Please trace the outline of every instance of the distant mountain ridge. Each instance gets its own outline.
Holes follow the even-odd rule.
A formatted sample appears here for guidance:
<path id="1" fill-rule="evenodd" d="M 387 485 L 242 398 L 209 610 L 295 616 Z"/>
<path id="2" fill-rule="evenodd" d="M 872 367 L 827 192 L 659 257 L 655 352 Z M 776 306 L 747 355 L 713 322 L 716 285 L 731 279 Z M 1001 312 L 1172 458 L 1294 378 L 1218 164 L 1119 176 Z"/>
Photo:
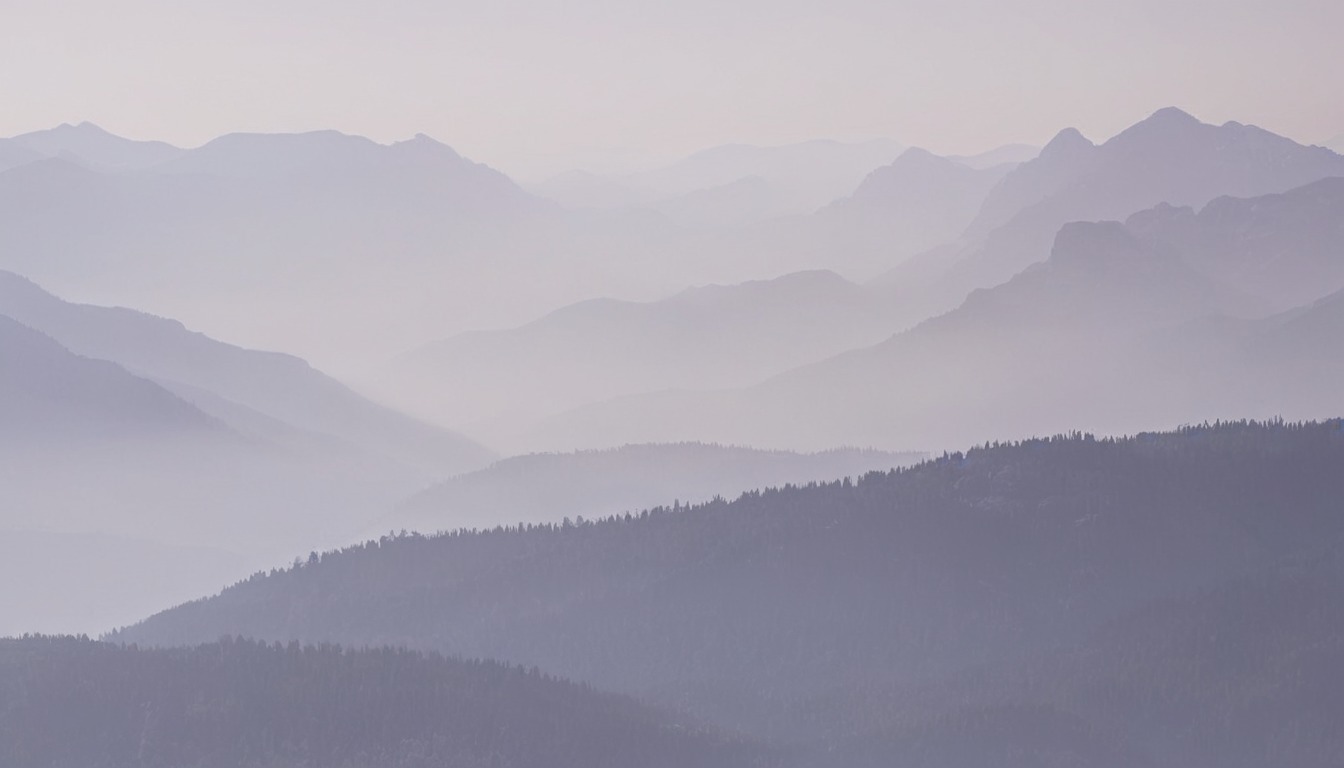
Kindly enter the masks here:
<path id="1" fill-rule="evenodd" d="M 1344 158 L 1322 147 L 1307 147 L 1254 126 L 1231 122 L 1218 126 L 1205 124 L 1177 108 L 1165 108 L 1097 146 L 1073 129 L 1062 130 L 1037 156 L 1009 173 L 990 194 L 960 244 L 879 277 L 878 282 L 900 296 L 925 291 L 930 311 L 947 310 L 972 290 L 997 285 L 1041 258 L 1059 227 L 1071 221 L 1123 219 L 1136 212 L 1160 204 L 1201 207 L 1218 196 L 1248 197 L 1281 192 L 1330 176 L 1344 176 Z"/>
<path id="2" fill-rule="evenodd" d="M 228 435 L 224 426 L 157 384 L 135 376 L 114 363 L 77 356 L 46 335 L 0 313 L 0 352 L 5 364 L 0 371 L 0 442 L 9 447 L 60 440 L 94 440 L 145 435 Z"/>
<path id="3" fill-rule="evenodd" d="M 1198 321 L 1226 315 L 1264 329 L 1278 322 L 1269 316 L 1306 305 L 1344 287 L 1344 178 L 1329 178 L 1280 194 L 1248 199 L 1220 198 L 1196 212 L 1164 205 L 1132 216 L 1128 222 L 1072 223 L 1060 229 L 1048 259 L 994 288 L 974 292 L 958 308 L 877 344 L 794 370 L 747 389 L 714 393 L 665 392 L 583 408 L 549 421 L 534 438 L 541 445 L 680 440 L 688 437 L 797 449 L 839 444 L 870 445 L 892 449 L 977 442 L 993 435 L 1019 435 L 1043 425 L 1061 429 L 1073 422 L 1104 433 L 1147 428 L 1158 422 L 1196 422 L 1228 412 L 1300 418 L 1344 408 L 1329 372 L 1306 362 L 1322 356 L 1304 343 L 1283 343 L 1301 358 L 1294 363 L 1253 354 L 1241 347 L 1249 336 L 1207 338 Z M 1316 373 L 1291 385 L 1277 372 L 1283 366 Z M 1343 328 L 1316 331 L 1318 340 Z"/>
<path id="4" fill-rule="evenodd" d="M 130 310 L 67 303 L 13 273 L 0 272 L 0 532 L 10 547 L 27 541 L 27 548 L 10 556 L 36 584 L 5 600 L 5 630 L 94 631 L 144 612 L 147 599 L 173 600 L 263 564 L 289 559 L 297 548 L 347 541 L 383 510 L 427 483 L 487 464 L 495 455 L 468 439 L 372 403 L 292 356 L 241 349 L 186 330 L 180 323 Z M 88 553 L 71 569 L 71 555 L 88 551 L 94 540 L 140 554 L 132 565 L 112 554 Z"/>
<path id="5" fill-rule="evenodd" d="M 142 170 L 107 170 L 56 156 L 0 171 L 0 267 L 26 275 L 63 294 L 91 302 L 142 307 L 257 346 L 281 346 L 311 358 L 332 352 L 331 336 L 340 335 L 347 351 L 376 344 L 411 321 L 370 301 L 373 295 L 401 296 L 431 275 L 497 268 L 475 261 L 482 243 L 532 235 L 499 231 L 506 222 L 545 223 L 556 207 L 525 192 L 500 172 L 464 159 L 449 148 L 424 136 L 389 146 L 334 132 L 285 135 L 232 134 Z M 393 302 L 393 306 L 433 314 L 435 306 Z M 233 311 L 239 303 L 250 306 L 248 314 Z"/>
<path id="6" fill-rule="evenodd" d="M 669 388 L 702 389 L 753 383 L 795 366 L 887 337 L 894 329 L 881 298 L 831 272 L 816 271 L 788 275 L 773 280 L 691 288 L 656 302 L 626 302 L 600 298 L 562 308 L 526 325 L 507 330 L 467 333 L 416 349 L 394 360 L 372 387 L 414 413 L 485 434 L 498 430 L 500 439 L 542 417 L 603 399 Z"/>
<path id="7" fill-rule="evenodd" d="M 113 361 L 158 383 L 206 411 L 214 409 L 212 400 L 198 397 L 204 391 L 295 427 L 340 438 L 355 446 L 379 451 L 433 475 L 446 476 L 482 466 L 493 458 L 490 451 L 462 436 L 425 425 L 362 398 L 338 382 L 318 372 L 301 359 L 283 354 L 242 349 L 187 330 L 181 323 L 122 308 L 108 308 L 66 303 L 20 276 L 0 270 L 0 311 L 44 332 L 77 354 Z M 218 410 L 215 416 L 227 422 L 231 414 Z"/>
<path id="8" fill-rule="evenodd" d="M 177 158 L 188 151 L 160 141 L 141 141 L 121 138 L 87 121 L 77 125 L 63 124 L 51 129 L 27 133 L 8 139 L 0 139 L 0 144 L 10 144 L 25 148 L 39 156 L 66 159 L 101 170 L 122 171 L 147 169 Z"/>
<path id="9" fill-rule="evenodd" d="M 584 171 L 569 171 L 528 187 L 534 192 L 572 209 L 653 210 L 683 227 L 697 231 L 718 231 L 759 224 L 776 218 L 808 214 L 849 193 L 873 169 L 891 162 L 904 148 L 889 139 L 853 143 L 825 140 L 815 140 L 777 146 L 731 144 L 708 148 L 661 167 L 626 174 L 602 175 Z"/>

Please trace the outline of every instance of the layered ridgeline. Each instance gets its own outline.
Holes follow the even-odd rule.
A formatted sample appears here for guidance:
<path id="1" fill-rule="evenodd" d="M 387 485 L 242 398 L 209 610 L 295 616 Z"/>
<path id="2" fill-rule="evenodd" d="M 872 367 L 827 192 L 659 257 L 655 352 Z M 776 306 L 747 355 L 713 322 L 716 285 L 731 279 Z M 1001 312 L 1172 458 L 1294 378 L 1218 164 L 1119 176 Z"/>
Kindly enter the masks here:
<path id="1" fill-rule="evenodd" d="M 464 528 L 485 528 L 522 523 L 562 522 L 565 518 L 592 519 L 644 509 L 674 500 L 680 503 L 696 503 L 766 487 L 851 477 L 908 465 L 924 458 L 920 455 L 843 448 L 811 454 L 692 443 L 665 445 L 631 445 L 613 449 L 510 457 L 476 472 L 463 474 L 431 487 L 400 504 L 395 512 L 378 523 L 373 534 L 406 529 L 426 533 Z"/>
<path id="2" fill-rule="evenodd" d="M 1216 418 L 1228 412 L 1258 417 L 1310 418 L 1344 411 L 1340 358 L 1321 351 L 1344 346 L 1344 330 L 1328 298 L 1344 288 L 1344 178 L 1327 178 L 1285 193 L 1246 199 L 1220 198 L 1199 209 L 1164 205 L 1132 215 L 1126 222 L 1072 223 L 1060 229 L 1046 259 L 1001 285 L 974 293 L 955 310 L 924 322 L 881 343 L 791 371 L 747 389 L 694 393 L 668 391 L 586 407 L 548 421 L 533 437 L 535 446 L 593 446 L 629 442 L 696 439 L 798 449 L 854 444 L 894 449 L 949 446 L 1078 427 L 1111 434 Z"/>
<path id="3" fill-rule="evenodd" d="M 139 307 L 254 346 L 295 350 L 309 359 L 322 352 L 327 362 L 370 347 L 401 343 L 396 337 L 430 318 L 452 319 L 457 283 L 477 276 L 476 291 L 486 282 L 479 260 L 489 255 L 488 272 L 521 270 L 510 254 L 526 259 L 538 245 L 513 226 L 526 219 L 540 226 L 555 206 L 528 195 L 502 174 L 461 157 L 449 147 L 423 136 L 389 145 L 329 131 L 289 135 L 229 134 L 195 149 L 175 151 L 141 168 L 83 158 L 83 138 L 57 128 L 39 137 L 18 137 L 10 143 L 27 152 L 45 138 L 39 159 L 0 171 L 0 267 L 24 274 L 64 295 L 100 303 Z M 421 295 L 427 275 L 443 277 L 438 304 L 410 303 L 408 297 Z M 530 304 L 536 297 L 517 284 L 491 294 Z M 123 151 L 140 144 L 111 136 Z M 48 154 L 63 144 L 75 149 Z"/>
<path id="4" fill-rule="evenodd" d="M 0 415 L 7 427 L 0 435 L 7 503 L 0 513 L 0 527 L 58 532 L 98 532 L 184 545 L 211 546 L 271 556 L 323 540 L 336 544 L 365 526 L 370 517 L 430 482 L 484 466 L 494 458 L 489 451 L 462 436 L 424 424 L 366 400 L 292 356 L 236 348 L 186 330 L 179 323 L 131 311 L 65 303 L 12 274 L 0 273 L 0 345 L 7 363 L 0 377 L 5 395 Z"/>
<path id="5" fill-rule="evenodd" d="M 734 285 L 696 287 L 652 303 L 596 299 L 568 306 L 525 325 L 509 329 L 466 333 L 417 348 L 392 360 L 369 386 L 400 406 L 438 422 L 485 434 L 502 446 L 534 426 L 538 419 L 611 398 L 669 389 L 699 390 L 751 385 L 783 371 L 887 338 L 895 329 L 891 304 L 878 295 L 831 272 L 817 271 Z"/>
<path id="6" fill-rule="evenodd" d="M 408 348 L 467 330 L 516 326 L 543 311 L 602 295 L 645 301 L 693 285 L 764 279 L 804 270 L 831 269 L 851 280 L 867 279 L 923 252 L 922 258 L 877 286 L 892 292 L 907 324 L 953 307 L 975 288 L 996 285 L 1044 256 L 1057 229 L 1068 221 L 1120 218 L 1159 203 L 1199 206 L 1218 196 L 1271 194 L 1344 171 L 1344 159 L 1322 147 L 1307 147 L 1248 125 L 1211 126 L 1168 108 L 1098 146 L 1067 130 L 1033 160 L 1014 150 L 985 158 L 938 158 L 918 150 L 883 150 L 844 171 L 845 187 L 813 180 L 811 190 L 827 190 L 814 212 L 750 223 L 771 207 L 773 162 L 711 161 L 729 170 L 720 176 L 695 172 L 666 210 L 565 210 L 425 136 L 389 145 L 327 131 L 295 135 L 228 135 L 188 151 L 103 136 L 109 147 L 82 134 L 97 130 L 85 125 L 1 145 L 0 204 L 0 267 L 27 275 L 69 297 L 146 309 L 246 345 L 291 350 L 329 370 L 350 374 L 377 363 L 387 348 Z M 715 219 L 733 207 L 748 212 L 725 223 Z M 829 167 L 809 159 L 804 179 Z"/>
<path id="7" fill-rule="evenodd" d="M 92 766 L 126 768 L 196 766 L 200 768 L 421 768 L 425 766 L 572 768 L 645 766 L 731 768 L 779 764 L 766 752 L 684 724 L 627 699 L 501 663 L 453 660 L 398 650 L 345 651 L 329 646 L 268 645 L 227 639 L 209 645 L 171 650 L 142 650 L 70 638 L 34 637 L 0 641 L 0 762 L 8 766 Z"/>
<path id="8" fill-rule="evenodd" d="M 929 252 L 877 279 L 876 284 L 930 313 L 952 308 L 974 289 L 996 286 L 1042 258 L 1060 227 L 1074 221 L 1121 219 L 1161 203 L 1198 208 L 1221 196 L 1247 197 L 1282 192 L 1329 176 L 1344 176 L 1344 157 L 1322 147 L 1302 145 L 1259 128 L 1230 121 L 1220 126 L 1205 124 L 1179 109 L 1165 108 L 1097 146 L 1073 129 L 1062 130 L 1035 158 L 1011 170 L 986 197 L 978 213 L 957 241 Z"/>
<path id="9" fill-rule="evenodd" d="M 65 302 L 19 275 L 0 270 L 0 313 L 49 336 L 74 354 L 115 363 L 144 378 L 148 378 L 239 431 L 271 438 L 294 438 L 296 433 L 319 436 L 369 451 L 421 470 L 429 477 L 450 475 L 480 467 L 492 458 L 489 451 L 461 435 L 420 422 L 365 399 L 293 355 L 245 349 L 187 330 L 180 322 L 124 308 L 111 308 Z"/>
<path id="10" fill-rule="evenodd" d="M 131 171 L 150 168 L 175 159 L 185 152 L 181 149 L 160 141 L 137 141 L 116 136 L 91 123 L 85 122 L 77 125 L 63 124 L 51 129 L 32 132 L 6 139 L 0 139 L 0 170 L 45 158 L 58 158 L 87 167 L 116 171 Z"/>
<path id="11" fill-rule="evenodd" d="M 609 209 L 649 208 L 690 226 L 742 224 L 778 216 L 808 213 L 850 192 L 872 170 L 892 161 L 903 149 L 893 140 L 880 140 L 858 143 L 819 140 L 779 146 L 723 145 L 703 150 L 664 166 L 630 174 L 604 175 L 580 171 L 566 172 L 532 186 L 533 191 L 569 207 Z M 728 205 L 714 212 L 705 204 L 712 200 Z M 721 194 L 734 189 L 738 194 Z"/>
<path id="12" fill-rule="evenodd" d="M 468 439 L 378 406 L 291 356 L 241 349 L 186 330 L 176 322 L 132 311 L 65 303 L 16 275 L 0 272 L 0 488 L 0 545 L 6 573 L 24 575 L 0 596 L 0 634 L 24 631 L 97 632 L 187 598 L 322 541 L 329 547 L 352 540 L 376 515 L 430 482 L 488 464 L 494 455 Z"/>
<path id="13" fill-rule="evenodd" d="M 408 348 L 467 330 L 515 326 L 544 311 L 601 295 L 647 300 L 706 283 L 728 284 L 823 268 L 862 278 L 962 231 L 1007 165 L 985 169 L 982 163 L 1021 160 L 1021 149 L 953 161 L 879 142 L 868 146 L 818 142 L 787 148 L 728 147 L 705 153 L 645 179 L 660 196 L 656 204 L 570 211 L 521 189 L 508 178 L 425 136 L 387 145 L 329 131 L 287 135 L 231 134 L 192 149 L 121 139 L 84 123 L 0 141 L 0 265 L 80 301 L 138 307 L 249 346 L 290 350 L 328 370 L 349 374 L 379 362 L 387 349 Z"/>
<path id="14" fill-rule="evenodd" d="M 197 643 L 232 632 L 266 639 L 402 645 L 516 662 L 683 709 L 722 726 L 824 752 L 824 764 L 876 765 L 907 758 L 920 765 L 1326 765 L 1344 746 L 1334 722 L 1340 654 L 1344 578 L 1337 552 L 1344 541 L 1344 423 L 1332 421 L 1299 425 L 1238 423 L 1117 439 L 1073 436 L 980 448 L 858 480 L 754 492 L 733 501 L 652 510 L 602 521 L 440 536 L 391 538 L 320 556 L 290 570 L 258 575 L 213 598 L 182 606 L 115 634 L 115 640 L 165 645 Z M 1272 709 L 1294 717 L 1256 716 Z"/>
<path id="15" fill-rule="evenodd" d="M 992 187 L 1015 165 L 1036 155 L 1035 147 L 1008 146 L 978 156 L 944 158 L 915 147 L 906 150 L 887 144 L 844 145 L 830 141 L 776 148 L 721 147 L 687 159 L 684 164 L 621 180 L 578 173 L 565 174 L 537 188 L 537 192 L 572 205 L 649 210 L 701 236 L 683 244 L 681 258 L 702 258 L 701 251 L 720 264 L 748 266 L 756 277 L 817 268 L 836 270 L 852 279 L 866 279 L 913 255 L 958 237 L 972 221 Z"/>
<path id="16" fill-rule="evenodd" d="M 748 233 L 747 238 L 731 243 L 733 247 L 766 253 L 773 262 L 830 267 L 855 280 L 867 280 L 916 255 L 958 238 L 976 217 L 986 199 L 999 182 L 1018 165 L 1013 161 L 973 168 L 974 159 L 960 160 L 938 156 L 914 147 L 868 175 L 855 189 L 809 216 L 773 222 Z"/>
<path id="17" fill-rule="evenodd" d="M 69 351 L 51 338 L 0 313 L 0 348 L 5 364 L 0 369 L 0 438 L 5 444 L 49 443 L 73 438 L 118 438 L 177 433 L 204 436 L 223 436 L 226 432 L 223 426 L 161 386 L 135 376 L 114 363 L 82 357 Z"/>

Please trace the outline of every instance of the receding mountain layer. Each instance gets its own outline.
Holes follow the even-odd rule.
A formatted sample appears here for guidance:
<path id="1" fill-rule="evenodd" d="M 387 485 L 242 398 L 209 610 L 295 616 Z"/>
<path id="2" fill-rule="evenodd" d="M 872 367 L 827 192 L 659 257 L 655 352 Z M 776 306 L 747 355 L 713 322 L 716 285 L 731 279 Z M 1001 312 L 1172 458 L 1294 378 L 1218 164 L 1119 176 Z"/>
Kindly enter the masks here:
<path id="1" fill-rule="evenodd" d="M 1072 221 L 1123 219 L 1136 212 L 1162 203 L 1199 208 L 1220 196 L 1250 197 L 1281 192 L 1330 176 L 1344 176 L 1344 157 L 1321 147 L 1304 146 L 1254 126 L 1231 122 L 1218 126 L 1204 124 L 1176 108 L 1159 111 L 1098 146 L 1071 128 L 1062 132 L 1043 149 L 1038 157 L 1011 171 L 986 198 L 979 214 L 967 229 L 962 243 L 901 266 L 877 281 L 908 301 L 918 301 L 930 312 L 953 307 L 973 289 L 995 286 L 1042 258 L 1059 227 Z"/>
<path id="2" fill-rule="evenodd" d="M 127 309 L 65 303 L 20 276 L 0 271 L 0 311 L 46 334 L 79 355 L 115 362 L 140 376 L 148 378 L 241 431 L 253 431 L 258 415 L 299 430 L 330 437 L 413 466 L 434 478 L 478 468 L 492 459 L 489 451 L 459 435 L 423 424 L 365 399 L 291 355 L 243 349 L 185 329 L 181 323 Z"/>
<path id="3" fill-rule="evenodd" d="M 391 505 L 430 482 L 487 464 L 492 454 L 471 441 L 375 405 L 293 357 L 241 349 L 186 330 L 179 323 L 128 310 L 68 304 L 11 273 L 0 273 L 0 529 L 8 567 L 22 565 L 33 586 L 5 595 L 4 631 L 99 631 L 263 565 L 288 560 L 294 552 L 348 541 Z M 118 552 L 90 554 L 100 540 Z"/>
<path id="4" fill-rule="evenodd" d="M 36 157 L 60 158 L 97 169 L 115 171 L 148 169 L 173 160 L 186 151 L 160 141 L 135 141 L 116 136 L 91 123 L 85 122 L 77 125 L 63 124 L 52 129 L 37 131 L 1 140 L 0 144 L 8 144 L 26 149 Z"/>
<path id="5" fill-rule="evenodd" d="M 594 300 L 566 307 L 526 325 L 506 330 L 468 333 L 418 348 L 396 359 L 372 386 L 405 408 L 440 422 L 487 434 L 504 444 L 535 419 L 608 398 L 666 389 L 709 389 L 753 384 L 787 369 L 881 340 L 893 332 L 890 310 L 878 296 L 829 272 L 810 272 L 736 285 L 692 288 L 660 301 L 646 303 Z"/>
<path id="6" fill-rule="evenodd" d="M 227 436 L 225 427 L 159 385 L 131 374 L 117 364 L 76 355 L 51 338 L 0 313 L 0 393 L 0 446 L 43 445 L 62 440 L 84 440 L 166 436 Z"/>
<path id="7" fill-rule="evenodd" d="M 1344 286 L 1344 179 L 1330 178 L 1281 194 L 1243 200 L 1221 197 L 1199 211 L 1162 205 L 1125 222 L 1075 223 L 1061 228 L 1048 259 L 999 286 L 972 294 L 959 308 L 873 346 L 783 374 L 754 387 L 714 393 L 665 392 L 586 407 L 552 420 L 533 437 L 536 445 L 606 445 L 622 442 L 700 439 L 797 449 L 852 443 L 894 449 L 947 446 L 1076 425 L 1110 433 L 1211 419 L 1227 413 L 1303 418 L 1344 409 L 1330 363 L 1313 344 L 1344 345 L 1344 327 L 1323 322 L 1311 331 L 1313 342 L 1279 339 L 1283 353 L 1273 358 L 1243 347 L 1251 337 L 1281 323 L 1270 315 L 1305 306 Z M 1247 326 L 1241 335 L 1213 331 L 1229 324 Z M 1294 380 L 1283 374 L 1290 370 L 1309 374 Z"/>

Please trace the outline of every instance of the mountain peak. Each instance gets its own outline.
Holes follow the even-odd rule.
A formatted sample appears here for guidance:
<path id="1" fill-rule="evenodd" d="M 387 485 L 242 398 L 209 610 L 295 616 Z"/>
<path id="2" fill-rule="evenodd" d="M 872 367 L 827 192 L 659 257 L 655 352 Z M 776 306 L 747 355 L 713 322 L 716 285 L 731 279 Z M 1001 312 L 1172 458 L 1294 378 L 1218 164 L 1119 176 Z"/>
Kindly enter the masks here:
<path id="1" fill-rule="evenodd" d="M 1199 120 L 1185 111 L 1173 106 L 1167 106 L 1156 111 L 1143 122 L 1164 124 L 1182 125 L 1200 124 Z"/>
<path id="2" fill-rule="evenodd" d="M 910 147 L 904 151 L 887 167 L 894 168 L 932 168 L 960 164 L 919 147 Z"/>
<path id="3" fill-rule="evenodd" d="M 108 131 L 95 123 L 88 121 L 82 121 L 77 124 L 63 123 L 52 130 L 57 131 L 93 135 L 113 135 Z"/>
<path id="4" fill-rule="evenodd" d="M 424 133 L 417 133 L 410 139 L 398 142 L 390 146 L 397 149 L 406 150 L 425 155 L 434 155 L 453 160 L 462 160 L 461 155 L 450 146 Z"/>
<path id="5" fill-rule="evenodd" d="M 1174 107 L 1167 107 L 1158 110 L 1147 118 L 1125 129 L 1110 140 L 1107 144 L 1115 143 L 1121 145 L 1146 137 L 1148 141 L 1156 140 L 1165 141 L 1174 136 L 1190 137 L 1201 128 L 1209 127 L 1188 113 Z"/>
<path id="6" fill-rule="evenodd" d="M 1062 130 L 1043 147 L 1038 156 L 1042 157 L 1055 156 L 1080 150 L 1094 148 L 1094 144 L 1075 128 L 1070 127 Z"/>
<path id="7" fill-rule="evenodd" d="M 923 148 L 912 146 L 900 154 L 897 158 L 898 161 L 902 159 L 926 159 L 930 158 L 943 159 L 933 153 Z"/>

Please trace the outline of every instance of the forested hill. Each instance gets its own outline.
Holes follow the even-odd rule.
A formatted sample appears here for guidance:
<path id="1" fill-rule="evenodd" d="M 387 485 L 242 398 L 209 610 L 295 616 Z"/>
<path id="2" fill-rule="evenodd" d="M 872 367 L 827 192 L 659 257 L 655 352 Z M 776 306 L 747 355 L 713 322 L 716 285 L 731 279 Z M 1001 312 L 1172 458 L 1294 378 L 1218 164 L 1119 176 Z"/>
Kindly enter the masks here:
<path id="1" fill-rule="evenodd" d="M 195 643 L 233 632 L 263 638 L 409 646 L 538 665 L 549 672 L 690 711 L 711 721 L 759 735 L 855 750 L 853 763 L 905 754 L 886 738 L 907 720 L 871 724 L 855 711 L 905 712 L 901 707 L 867 708 L 867 697 L 948 685 L 972 668 L 999 670 L 1067 651 L 1084 656 L 1118 623 L 1129 628 L 1135 647 L 1099 657 L 1137 666 L 1131 701 L 1157 695 L 1177 646 L 1155 619 L 1157 607 L 1293 569 L 1326 595 L 1342 586 L 1336 555 L 1344 542 L 1344 426 L 1334 420 L 1317 424 L 1231 423 L 1116 439 L 1073 435 L 972 449 L 908 468 L 847 481 L 765 491 L 691 507 L 663 508 L 596 522 L 425 537 L 390 538 L 309 559 L 294 569 L 254 577 L 212 598 L 168 611 L 114 635 L 118 640 L 164 644 Z M 1087 680 L 1068 678 L 1049 692 L 1009 687 L 998 699 L 1058 706 L 1069 729 L 1117 734 L 1116 764 L 1161 764 L 1162 745 L 1131 734 L 1147 733 L 1125 707 L 1074 710 L 1053 692 Z M 1275 660 L 1314 642 L 1290 633 L 1267 644 L 1231 629 L 1220 634 L 1219 663 L 1184 681 L 1195 688 L 1186 702 L 1274 672 Z M 1275 754 L 1291 765 L 1293 737 L 1282 723 L 1249 721 L 1234 730 L 1247 755 Z M 1169 722 L 1167 741 L 1203 745 L 1209 731 L 1189 719 Z M 1253 601 L 1227 627 L 1281 620 Z M 1312 713 L 1324 705 L 1286 695 L 1291 704 Z M 1026 751 L 1001 765 L 1041 764 Z M 1263 688 L 1248 682 L 1242 689 L 1252 706 Z M 1329 624 L 1321 636 L 1340 638 L 1344 624 Z M 951 706 L 953 722 L 981 723 Z M 1049 721 L 1033 726 L 1058 735 Z"/>
<path id="2" fill-rule="evenodd" d="M 84 768 L 424 768 L 447 765 L 456 768 L 740 767 L 765 764 L 766 752 L 668 722 L 662 715 L 629 700 L 504 664 L 460 661 L 399 650 L 344 651 L 332 646 L 269 645 L 242 640 L 226 640 L 193 648 L 148 650 L 68 638 L 0 639 L 0 765 L 15 768 L 70 766 Z"/>

